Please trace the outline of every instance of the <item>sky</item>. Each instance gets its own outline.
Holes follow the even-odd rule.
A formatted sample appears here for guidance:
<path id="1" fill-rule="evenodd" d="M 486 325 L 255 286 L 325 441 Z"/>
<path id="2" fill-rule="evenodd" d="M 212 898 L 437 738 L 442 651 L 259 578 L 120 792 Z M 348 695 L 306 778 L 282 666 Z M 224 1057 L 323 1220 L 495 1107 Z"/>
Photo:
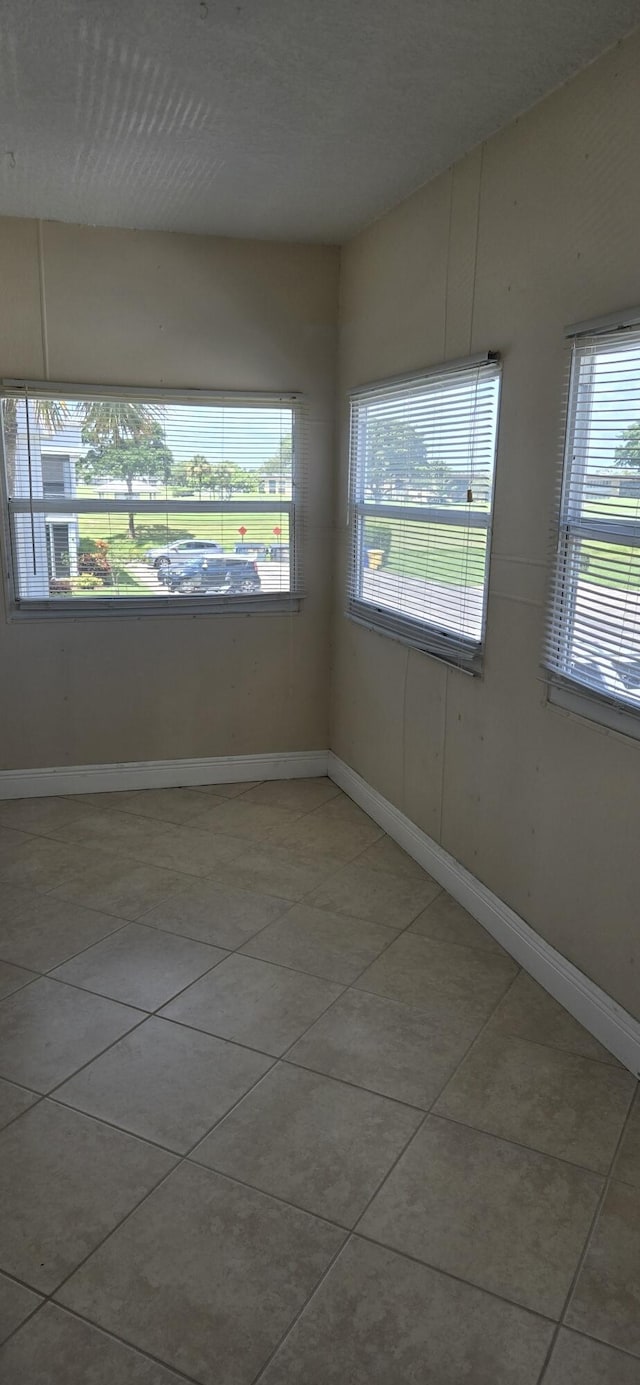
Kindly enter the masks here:
<path id="1" fill-rule="evenodd" d="M 257 468 L 279 453 L 281 440 L 291 436 L 292 410 L 287 408 L 262 407 L 240 408 L 186 404 L 170 405 L 166 407 L 164 421 L 166 440 L 177 464 L 185 463 L 196 454 L 204 455 L 211 463 L 231 462 L 245 469 Z M 44 449 L 61 449 L 83 450 L 79 423 L 70 420 L 69 425 L 53 437 L 43 434 L 41 440 Z M 75 405 L 69 400 L 68 406 L 72 411 Z"/>

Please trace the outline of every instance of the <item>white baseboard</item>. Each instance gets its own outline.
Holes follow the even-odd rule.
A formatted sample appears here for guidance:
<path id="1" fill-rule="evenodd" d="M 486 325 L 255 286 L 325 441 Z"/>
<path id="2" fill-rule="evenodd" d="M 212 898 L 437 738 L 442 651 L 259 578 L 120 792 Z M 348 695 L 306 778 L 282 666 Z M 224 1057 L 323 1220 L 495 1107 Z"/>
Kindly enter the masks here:
<path id="1" fill-rule="evenodd" d="M 327 774 L 327 751 L 308 752 L 304 751 L 191 759 L 182 759 L 36 769 L 0 771 L 0 799 L 183 786 L 323 776 Z"/>
<path id="2" fill-rule="evenodd" d="M 374 789 L 343 761 L 330 752 L 328 758 L 328 774 L 379 826 L 428 872 L 504 947 L 506 951 L 627 1068 L 636 1076 L 640 1076 L 640 1023 L 543 939 L 513 910 L 400 811 Z"/>

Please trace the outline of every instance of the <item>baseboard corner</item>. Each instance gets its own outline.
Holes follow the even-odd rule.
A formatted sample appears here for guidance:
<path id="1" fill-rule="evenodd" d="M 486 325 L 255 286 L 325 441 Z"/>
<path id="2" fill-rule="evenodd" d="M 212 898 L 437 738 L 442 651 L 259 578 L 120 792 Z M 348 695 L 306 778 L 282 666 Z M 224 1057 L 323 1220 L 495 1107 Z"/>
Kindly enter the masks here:
<path id="1" fill-rule="evenodd" d="M 334 753 L 330 751 L 328 757 L 328 776 L 457 900 L 523 968 L 636 1077 L 640 1077 L 640 1023 L 542 937 L 520 916 Z"/>

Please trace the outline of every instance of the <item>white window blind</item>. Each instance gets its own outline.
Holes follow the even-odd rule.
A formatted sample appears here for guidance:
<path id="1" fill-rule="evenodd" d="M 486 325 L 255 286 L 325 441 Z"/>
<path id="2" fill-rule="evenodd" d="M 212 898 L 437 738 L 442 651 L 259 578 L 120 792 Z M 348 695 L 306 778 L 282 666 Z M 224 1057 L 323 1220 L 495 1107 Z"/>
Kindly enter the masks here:
<path id="1" fill-rule="evenodd" d="M 640 712 L 640 322 L 631 326 L 579 333 L 573 339 L 565 447 L 553 581 L 544 660 L 555 681 L 569 691 L 579 690 L 623 712 Z"/>
<path id="2" fill-rule="evenodd" d="M 300 402 L 297 396 L 229 395 L 30 385 L 22 382 L 4 382 L 1 404 L 9 584 L 14 608 L 27 615 L 66 610 L 78 614 L 105 614 L 109 611 L 280 609 L 299 593 L 301 580 L 297 512 L 300 478 Z"/>
<path id="3" fill-rule="evenodd" d="M 350 517 L 351 546 L 349 572 L 348 611 L 353 617 L 471 671 L 479 670 L 484 632 L 501 366 L 493 355 L 425 374 L 356 391 L 351 395 Z"/>

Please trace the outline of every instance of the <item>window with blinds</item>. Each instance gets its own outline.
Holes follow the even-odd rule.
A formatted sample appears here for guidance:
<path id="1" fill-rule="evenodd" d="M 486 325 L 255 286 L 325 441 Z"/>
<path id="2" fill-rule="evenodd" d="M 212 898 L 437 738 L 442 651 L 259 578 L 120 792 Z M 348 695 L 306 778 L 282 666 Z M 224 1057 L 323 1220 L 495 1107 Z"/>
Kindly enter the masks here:
<path id="1" fill-rule="evenodd" d="M 634 320 L 615 327 L 571 333 L 573 340 L 565 448 L 552 590 L 544 660 L 559 690 L 587 693 L 596 702 L 624 713 L 640 713 L 640 313 Z"/>
<path id="2" fill-rule="evenodd" d="M 300 559 L 296 503 L 300 480 L 300 402 L 297 396 L 232 395 L 60 387 L 4 382 L 1 404 L 5 485 L 8 577 L 13 608 L 28 615 L 63 610 L 85 615 L 125 611 L 267 609 L 291 603 L 300 589 Z"/>
<path id="3" fill-rule="evenodd" d="M 352 617 L 472 672 L 480 669 L 485 619 L 501 366 L 493 354 L 420 375 L 357 390 L 351 395 L 349 612 Z"/>

